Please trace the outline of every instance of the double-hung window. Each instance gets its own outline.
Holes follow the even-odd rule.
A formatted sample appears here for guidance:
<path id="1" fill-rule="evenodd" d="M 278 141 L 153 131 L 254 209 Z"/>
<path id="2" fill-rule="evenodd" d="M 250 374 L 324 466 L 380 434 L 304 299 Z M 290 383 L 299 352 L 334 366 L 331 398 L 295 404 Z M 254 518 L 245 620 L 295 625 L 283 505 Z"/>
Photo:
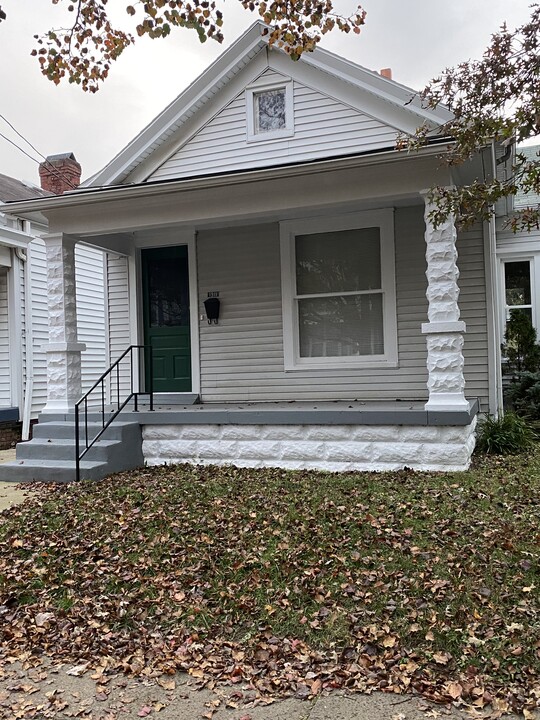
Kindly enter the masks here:
<path id="1" fill-rule="evenodd" d="M 393 211 L 383 210 L 285 222 L 281 223 L 281 241 L 285 369 L 389 366 L 397 364 L 397 343 L 394 256 Z"/>
<path id="2" fill-rule="evenodd" d="M 534 309 L 532 289 L 532 278 L 531 259 L 526 259 L 513 259 L 504 261 L 504 289 L 505 311 L 505 320 L 508 320 L 512 311 L 519 310 L 526 314 L 533 324 L 537 324 Z"/>

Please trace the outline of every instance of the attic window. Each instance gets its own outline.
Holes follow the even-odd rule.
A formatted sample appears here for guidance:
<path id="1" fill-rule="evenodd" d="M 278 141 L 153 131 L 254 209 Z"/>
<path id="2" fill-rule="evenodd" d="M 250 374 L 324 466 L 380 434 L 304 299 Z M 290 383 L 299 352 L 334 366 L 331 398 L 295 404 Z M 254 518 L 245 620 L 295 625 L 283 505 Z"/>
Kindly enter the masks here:
<path id="1" fill-rule="evenodd" d="M 247 140 L 257 142 L 277 139 L 293 135 L 293 117 L 292 82 L 288 82 L 281 85 L 263 86 L 259 85 L 246 89 L 247 125 Z"/>

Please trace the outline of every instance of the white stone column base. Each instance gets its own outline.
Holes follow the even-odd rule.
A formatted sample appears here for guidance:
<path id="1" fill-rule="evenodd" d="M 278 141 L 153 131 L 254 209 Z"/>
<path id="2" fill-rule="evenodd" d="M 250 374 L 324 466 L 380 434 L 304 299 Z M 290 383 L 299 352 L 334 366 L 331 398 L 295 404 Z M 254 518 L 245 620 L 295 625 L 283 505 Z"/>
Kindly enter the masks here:
<path id="1" fill-rule="evenodd" d="M 82 394 L 81 383 L 81 353 L 87 346 L 83 343 L 53 343 L 41 348 L 47 353 L 47 362 L 48 376 L 47 391 L 48 395 L 46 404 L 42 411 L 44 413 L 68 413 L 73 411 L 75 404 L 80 398 Z"/>
<path id="2" fill-rule="evenodd" d="M 424 407 L 426 411 L 468 411 L 470 406 L 469 401 L 464 397 L 463 393 L 433 393 Z"/>

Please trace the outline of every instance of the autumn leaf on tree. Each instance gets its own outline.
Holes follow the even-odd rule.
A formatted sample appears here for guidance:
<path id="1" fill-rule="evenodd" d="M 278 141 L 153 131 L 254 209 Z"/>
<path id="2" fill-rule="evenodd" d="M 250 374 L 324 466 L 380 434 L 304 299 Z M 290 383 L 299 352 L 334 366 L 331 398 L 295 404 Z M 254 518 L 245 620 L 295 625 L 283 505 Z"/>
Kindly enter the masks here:
<path id="1" fill-rule="evenodd" d="M 151 38 L 167 37 L 174 28 L 187 28 L 196 32 L 201 42 L 212 39 L 220 43 L 224 40 L 224 14 L 217 8 L 218 0 L 151 0 L 126 6 L 126 23 L 132 26 L 124 28 L 113 26 L 107 11 L 107 0 L 51 0 L 54 4 L 65 5 L 69 18 L 66 28 L 52 29 L 42 36 L 34 36 L 37 46 L 32 52 L 38 59 L 43 74 L 56 84 L 66 77 L 69 82 L 81 85 L 83 90 L 95 92 L 108 75 L 111 65 L 136 38 L 146 35 Z M 274 0 L 271 4 L 261 0 L 238 0 L 244 9 L 258 15 L 268 27 L 266 31 L 269 44 L 283 49 L 293 59 L 298 59 L 304 52 L 313 50 L 325 34 L 337 28 L 341 31 L 358 33 L 365 20 L 365 13 L 360 6 L 348 18 L 334 12 L 333 0 L 318 2 L 311 0 Z M 0 7 L 0 21 L 3 14 Z"/>
<path id="2" fill-rule="evenodd" d="M 489 173 L 464 186 L 437 188 L 432 191 L 432 197 L 436 204 L 432 219 L 438 224 L 444 221 L 449 214 L 455 215 L 461 225 L 468 226 L 480 220 L 490 221 L 494 204 L 503 198 L 515 196 L 519 189 L 525 193 L 540 194 L 540 156 L 530 158 L 515 148 L 525 141 L 540 134 L 540 5 L 536 4 L 531 7 L 531 18 L 516 30 L 510 30 L 504 25 L 494 35 L 480 60 L 464 62 L 453 68 L 447 68 L 420 93 L 425 106 L 431 109 L 443 104 L 453 112 L 453 118 L 438 129 L 439 137 L 448 138 L 447 148 L 443 155 L 444 162 L 452 166 L 462 164 L 480 153 L 491 154 L 491 141 L 497 141 L 502 149 L 502 158 L 512 170 L 505 178 Z M 512 230 L 529 230 L 540 227 L 540 209 L 537 204 L 515 213 L 512 219 Z M 430 142 L 430 132 L 428 126 L 419 128 L 414 138 L 403 138 L 401 144 L 415 150 Z"/>

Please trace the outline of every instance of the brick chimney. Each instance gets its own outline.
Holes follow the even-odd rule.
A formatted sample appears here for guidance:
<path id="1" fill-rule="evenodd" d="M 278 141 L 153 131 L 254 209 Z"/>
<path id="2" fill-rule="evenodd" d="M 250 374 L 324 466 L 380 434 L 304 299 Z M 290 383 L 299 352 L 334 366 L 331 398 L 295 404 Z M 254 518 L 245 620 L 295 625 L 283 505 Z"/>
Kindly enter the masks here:
<path id="1" fill-rule="evenodd" d="M 39 171 L 41 188 L 54 194 L 59 195 L 67 191 L 72 190 L 79 186 L 81 177 L 81 166 L 76 160 L 73 153 L 66 153 L 49 156 L 40 164 Z"/>
<path id="2" fill-rule="evenodd" d="M 392 79 L 392 69 L 390 68 L 384 68 L 380 70 L 380 75 L 388 79 Z"/>

